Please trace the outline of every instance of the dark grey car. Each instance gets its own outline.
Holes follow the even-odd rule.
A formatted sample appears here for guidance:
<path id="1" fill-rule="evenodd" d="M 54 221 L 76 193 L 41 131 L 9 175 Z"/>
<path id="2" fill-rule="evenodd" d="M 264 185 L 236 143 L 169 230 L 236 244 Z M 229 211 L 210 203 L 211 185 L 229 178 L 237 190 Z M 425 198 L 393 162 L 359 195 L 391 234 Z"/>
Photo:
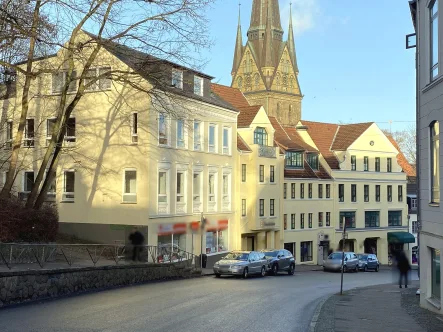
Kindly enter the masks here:
<path id="1" fill-rule="evenodd" d="M 335 252 L 330 254 L 326 260 L 325 260 L 323 265 L 324 271 L 341 271 L 343 252 Z M 351 271 L 358 272 L 359 270 L 358 260 L 357 255 L 353 252 L 344 252 L 344 260 L 343 271 L 346 272 Z"/>
<path id="2" fill-rule="evenodd" d="M 259 252 L 253 251 L 233 251 L 228 254 L 219 261 L 214 264 L 213 269 L 216 277 L 220 277 L 222 275 L 227 275 L 242 276 L 243 278 L 247 278 L 251 275 L 258 274 L 256 275 L 265 276 L 268 268 L 268 263 L 266 259 L 264 254 Z"/>
<path id="3" fill-rule="evenodd" d="M 277 275 L 279 271 L 280 272 L 286 272 L 290 275 L 293 275 L 295 270 L 295 259 L 292 254 L 292 253 L 287 250 L 283 249 L 279 250 L 271 249 L 265 249 L 260 251 L 265 254 L 265 256 L 268 261 L 268 267 L 270 271 L 273 275 Z"/>
<path id="4" fill-rule="evenodd" d="M 377 272 L 379 271 L 379 267 L 380 265 L 377 256 L 374 254 L 358 254 L 359 264 L 359 269 L 364 271 L 373 270 Z"/>

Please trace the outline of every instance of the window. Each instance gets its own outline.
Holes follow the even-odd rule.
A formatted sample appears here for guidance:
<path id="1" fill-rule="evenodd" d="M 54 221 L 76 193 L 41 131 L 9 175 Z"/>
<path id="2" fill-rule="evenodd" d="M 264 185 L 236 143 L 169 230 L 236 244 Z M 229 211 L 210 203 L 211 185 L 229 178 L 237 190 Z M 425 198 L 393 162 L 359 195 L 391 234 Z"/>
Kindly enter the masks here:
<path id="1" fill-rule="evenodd" d="M 183 172 L 177 172 L 176 177 L 176 202 L 179 203 L 185 203 L 185 198 L 186 191 L 185 187 L 186 181 L 186 174 Z"/>
<path id="2" fill-rule="evenodd" d="M 357 156 L 353 155 L 351 157 L 351 169 L 352 171 L 356 171 L 356 157 Z"/>
<path id="3" fill-rule="evenodd" d="M 242 216 L 245 217 L 246 215 L 246 199 L 242 199 Z"/>
<path id="4" fill-rule="evenodd" d="M 369 185 L 364 185 L 364 200 L 365 202 L 369 202 Z"/>
<path id="5" fill-rule="evenodd" d="M 313 195 L 312 190 L 312 183 L 309 183 L 308 186 L 308 198 L 309 198 L 311 199 Z"/>
<path id="6" fill-rule="evenodd" d="M 301 242 L 300 245 L 300 258 L 301 262 L 313 261 L 312 260 L 312 252 L 313 242 L 311 241 L 307 242 Z"/>
<path id="7" fill-rule="evenodd" d="M 326 198 L 330 198 L 330 184 L 326 184 Z"/>
<path id="8" fill-rule="evenodd" d="M 339 221 L 340 229 L 343 229 L 343 220 L 345 220 L 346 224 L 346 228 L 355 228 L 356 226 L 355 215 L 355 211 L 341 211 L 339 215 Z"/>
<path id="9" fill-rule="evenodd" d="M 380 185 L 376 185 L 375 189 L 376 188 L 375 198 L 376 202 L 380 202 Z"/>
<path id="10" fill-rule="evenodd" d="M 413 199 L 415 198 L 411 199 L 411 208 L 413 209 L 417 209 L 417 199 Z"/>
<path id="11" fill-rule="evenodd" d="M 368 156 L 364 156 L 364 171 L 369 171 L 369 160 Z"/>
<path id="12" fill-rule="evenodd" d="M 48 118 L 46 122 L 46 142 L 48 146 L 50 140 L 52 139 L 52 135 L 54 132 L 56 122 L 56 118 Z"/>
<path id="13" fill-rule="evenodd" d="M 181 70 L 173 69 L 172 70 L 172 86 L 181 89 L 183 89 L 183 73 Z"/>
<path id="14" fill-rule="evenodd" d="M 211 173 L 209 174 L 208 183 L 208 198 L 209 202 L 216 202 L 216 173 Z"/>
<path id="15" fill-rule="evenodd" d="M 165 171 L 159 171 L 158 180 L 158 202 L 161 203 L 166 203 L 168 202 L 167 191 L 167 172 Z"/>
<path id="16" fill-rule="evenodd" d="M 287 230 L 287 214 L 284 214 L 284 230 Z"/>
<path id="17" fill-rule="evenodd" d="M 219 253 L 228 251 L 228 220 L 220 220 L 218 224 L 218 229 L 206 232 L 206 254 Z"/>
<path id="18" fill-rule="evenodd" d="M 64 174 L 64 188 L 62 198 L 63 201 L 74 201 L 75 194 L 75 172 L 73 171 L 65 171 Z"/>
<path id="19" fill-rule="evenodd" d="M 124 170 L 124 185 L 123 198 L 123 202 L 130 203 L 134 203 L 137 201 L 136 186 L 136 170 L 132 170 L 128 169 L 129 170 Z"/>
<path id="20" fill-rule="evenodd" d="M 246 171 L 247 169 L 246 166 L 247 168 L 246 164 L 242 164 L 242 182 L 246 182 Z"/>
<path id="21" fill-rule="evenodd" d="M 312 221 L 313 215 L 314 214 L 310 213 L 308 215 L 308 227 L 311 228 L 312 228 Z"/>
<path id="22" fill-rule="evenodd" d="M 259 165 L 259 182 L 263 183 L 264 181 L 264 165 Z"/>
<path id="23" fill-rule="evenodd" d="M 12 148 L 13 132 L 13 122 L 9 120 L 6 122 L 6 126 L 5 145 L 5 149 L 10 149 Z"/>
<path id="24" fill-rule="evenodd" d="M 344 184 L 339 184 L 339 202 L 344 202 Z"/>
<path id="25" fill-rule="evenodd" d="M 85 83 L 85 91 L 107 90 L 111 88 L 111 79 L 110 74 L 111 68 L 94 68 L 88 70 L 86 74 Z"/>
<path id="26" fill-rule="evenodd" d="M 392 158 L 387 158 L 387 172 L 392 172 Z"/>
<path id="27" fill-rule="evenodd" d="M 302 168 L 303 166 L 303 153 L 301 152 L 286 152 L 285 157 L 286 162 L 285 164 L 287 168 Z"/>
<path id="28" fill-rule="evenodd" d="M 254 132 L 254 144 L 257 144 L 261 146 L 267 146 L 268 144 L 267 145 L 268 136 L 265 128 L 261 127 L 257 127 Z"/>
<path id="29" fill-rule="evenodd" d="M 291 229 L 295 229 L 295 220 L 296 216 L 295 214 L 291 214 Z"/>
<path id="30" fill-rule="evenodd" d="M 197 151 L 201 151 L 202 149 L 202 124 L 200 121 L 194 120 L 193 132 L 194 136 L 194 150 Z"/>
<path id="31" fill-rule="evenodd" d="M 365 211 L 365 227 L 367 228 L 380 227 L 380 224 L 379 211 Z"/>
<path id="32" fill-rule="evenodd" d="M 304 224 L 304 219 L 305 215 L 306 214 L 302 213 L 300 215 L 300 228 L 303 229 L 304 229 L 305 225 Z"/>
<path id="33" fill-rule="evenodd" d="M 319 199 L 323 198 L 323 186 L 324 185 L 320 184 L 318 186 L 318 198 L 321 198 Z"/>
<path id="34" fill-rule="evenodd" d="M 318 227 L 323 227 L 323 212 L 319 212 L 318 215 Z"/>
<path id="35" fill-rule="evenodd" d="M 222 190 L 223 198 L 223 209 L 226 210 L 230 210 L 231 192 L 231 187 L 230 174 L 223 174 L 222 177 L 222 182 L 223 186 Z"/>
<path id="36" fill-rule="evenodd" d="M 403 202 L 403 186 L 399 185 L 398 188 L 398 200 L 399 202 Z"/>
<path id="37" fill-rule="evenodd" d="M 176 144 L 177 148 L 184 148 L 186 147 L 185 140 L 185 127 L 184 129 L 185 124 L 183 119 L 178 119 L 176 123 L 177 129 L 176 127 L 177 133 L 177 138 L 176 136 L 177 141 Z"/>
<path id="38" fill-rule="evenodd" d="M 132 121 L 131 125 L 132 143 L 137 143 L 138 141 L 138 113 L 134 112 L 133 114 L 132 112 Z"/>
<path id="39" fill-rule="evenodd" d="M 57 73 L 53 73 L 52 76 L 52 92 L 53 94 L 57 94 L 62 92 L 67 80 L 67 72 L 59 72 Z M 73 71 L 71 77 L 71 81 L 68 88 L 68 92 L 73 92 L 76 90 L 77 86 L 76 75 L 76 71 Z"/>
<path id="40" fill-rule="evenodd" d="M 284 183 L 283 190 L 284 192 L 283 193 L 284 199 L 287 199 L 287 183 Z"/>
<path id="41" fill-rule="evenodd" d="M 209 127 L 209 144 L 208 151 L 214 153 L 218 152 L 217 151 L 216 147 L 217 141 L 217 126 L 214 124 L 210 124 Z"/>
<path id="42" fill-rule="evenodd" d="M 264 216 L 264 199 L 260 199 L 259 202 L 259 216 Z"/>
<path id="43" fill-rule="evenodd" d="M 318 170 L 319 168 L 318 154 L 314 153 L 308 153 L 307 156 L 307 161 L 310 166 L 313 170 Z"/>
<path id="44" fill-rule="evenodd" d="M 434 0 L 431 4 L 429 8 L 430 16 L 430 80 L 433 81 L 437 77 L 439 73 L 438 62 L 439 51 L 438 42 L 439 44 L 438 37 L 438 0 Z"/>
<path id="45" fill-rule="evenodd" d="M 431 200 L 432 203 L 440 203 L 440 193 L 439 182 L 440 184 L 439 166 L 440 162 L 439 161 L 440 157 L 439 148 L 439 122 L 435 121 L 431 126 L 431 163 L 430 167 L 431 171 L 431 181 L 432 185 Z"/>
<path id="46" fill-rule="evenodd" d="M 326 227 L 330 227 L 330 218 L 331 214 L 330 212 L 326 212 Z"/>
<path id="47" fill-rule="evenodd" d="M 296 193 L 296 185 L 295 183 L 291 183 L 291 198 L 294 199 L 295 199 Z"/>
<path id="48" fill-rule="evenodd" d="M 270 216 L 274 216 L 274 207 L 275 201 L 274 199 L 270 199 Z"/>
<path id="49" fill-rule="evenodd" d="M 418 232 L 418 221 L 412 221 L 412 232 L 413 234 L 417 234 Z"/>
<path id="50" fill-rule="evenodd" d="M 392 185 L 388 185 L 387 188 L 387 198 L 388 202 L 392 202 Z"/>
<path id="51" fill-rule="evenodd" d="M 159 144 L 164 145 L 168 145 L 168 128 L 167 119 L 165 115 L 164 114 L 160 114 L 159 117 Z"/>
<path id="52" fill-rule="evenodd" d="M 68 118 L 66 124 L 66 130 L 64 140 L 65 142 L 69 142 L 73 143 L 76 142 L 76 122 L 75 118 Z"/>
<path id="53" fill-rule="evenodd" d="M 273 183 L 275 182 L 275 166 L 270 166 L 270 182 Z"/>
<path id="54" fill-rule="evenodd" d="M 194 94 L 201 96 L 203 96 L 203 79 L 201 77 L 194 75 Z"/>
<path id="55" fill-rule="evenodd" d="M 202 199 L 202 183 L 201 179 L 202 175 L 202 172 L 194 172 L 193 175 L 193 193 L 194 211 L 195 209 L 195 203 L 201 203 Z"/>
<path id="56" fill-rule="evenodd" d="M 34 147 L 35 130 L 34 123 L 34 119 L 26 119 L 24 134 L 25 137 L 24 142 L 24 146 L 27 147 Z"/>
<path id="57" fill-rule="evenodd" d="M 226 127 L 224 127 L 223 130 L 223 154 L 229 155 L 230 153 L 230 128 Z"/>
<path id="58" fill-rule="evenodd" d="M 440 254 L 440 250 L 435 249 L 431 248 L 431 291 L 432 297 L 436 297 L 434 298 L 439 299 L 441 298 L 441 275 Z"/>
<path id="59" fill-rule="evenodd" d="M 26 171 L 28 172 L 24 172 L 23 185 L 23 192 L 31 192 L 33 188 L 34 184 L 34 172 L 30 171 Z"/>
<path id="60" fill-rule="evenodd" d="M 389 227 L 396 226 L 402 226 L 402 211 L 388 211 L 388 225 Z"/>
<path id="61" fill-rule="evenodd" d="M 375 170 L 376 172 L 380 172 L 380 157 L 376 157 L 375 160 Z"/>
<path id="62" fill-rule="evenodd" d="M 353 184 L 351 186 L 351 202 L 357 202 L 357 185 Z"/>
<path id="63" fill-rule="evenodd" d="M 302 182 L 300 185 L 300 198 L 303 199 L 304 199 L 304 185 Z"/>

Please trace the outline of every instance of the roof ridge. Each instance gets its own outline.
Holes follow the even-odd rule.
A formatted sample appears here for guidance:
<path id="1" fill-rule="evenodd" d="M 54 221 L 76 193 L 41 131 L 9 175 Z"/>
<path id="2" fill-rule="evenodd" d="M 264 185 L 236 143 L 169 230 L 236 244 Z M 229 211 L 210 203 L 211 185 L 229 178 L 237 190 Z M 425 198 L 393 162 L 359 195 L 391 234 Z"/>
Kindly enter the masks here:
<path id="1" fill-rule="evenodd" d="M 332 153 L 332 150 L 333 152 L 332 147 L 334 144 L 338 133 L 341 126 L 339 125 L 338 125 L 332 141 L 330 146 L 329 149 Z"/>

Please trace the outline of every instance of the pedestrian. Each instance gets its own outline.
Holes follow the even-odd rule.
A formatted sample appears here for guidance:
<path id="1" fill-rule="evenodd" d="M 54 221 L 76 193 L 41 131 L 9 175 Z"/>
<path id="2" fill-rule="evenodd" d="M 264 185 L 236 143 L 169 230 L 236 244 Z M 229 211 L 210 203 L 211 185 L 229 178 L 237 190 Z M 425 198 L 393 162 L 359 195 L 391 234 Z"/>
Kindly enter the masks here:
<path id="1" fill-rule="evenodd" d="M 130 240 L 133 247 L 133 251 L 132 260 L 137 261 L 135 260 L 141 261 L 140 256 L 141 249 L 145 239 L 142 233 L 135 227 L 134 227 L 131 234 L 130 233 L 129 240 Z"/>
<path id="2" fill-rule="evenodd" d="M 395 255 L 396 257 L 397 267 L 399 271 L 399 288 L 402 288 L 402 281 L 404 278 L 404 282 L 405 288 L 407 288 L 408 280 L 408 274 L 411 268 L 408 259 L 405 254 L 402 250 L 398 250 Z"/>

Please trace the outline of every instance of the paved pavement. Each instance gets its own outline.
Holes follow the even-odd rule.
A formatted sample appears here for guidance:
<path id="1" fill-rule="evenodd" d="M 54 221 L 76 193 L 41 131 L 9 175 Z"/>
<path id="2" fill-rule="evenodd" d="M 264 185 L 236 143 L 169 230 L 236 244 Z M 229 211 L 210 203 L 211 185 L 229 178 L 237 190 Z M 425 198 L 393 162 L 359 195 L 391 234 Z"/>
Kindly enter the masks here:
<path id="1" fill-rule="evenodd" d="M 340 274 L 316 271 L 296 272 L 294 276 L 284 274 L 262 278 L 256 277 L 246 280 L 228 277 L 219 278 L 207 277 L 164 282 L 158 282 L 43 302 L 0 309 L 1 332 L 25 332 L 29 331 L 42 332 L 106 331 L 151 332 L 178 331 L 182 332 L 233 331 L 286 331 L 309 332 L 312 317 L 320 301 L 326 296 L 330 296 L 339 290 Z M 344 274 L 345 289 L 392 282 L 390 271 Z"/>
<path id="2" fill-rule="evenodd" d="M 322 306 L 319 316 L 313 319 L 317 321 L 315 328 L 315 332 L 353 332 L 358 330 L 362 332 L 409 331 L 419 332 L 432 331 L 443 331 L 443 321 L 437 318 L 438 315 L 432 314 L 419 307 L 419 298 L 415 293 L 418 287 L 418 281 L 414 281 L 408 288 L 399 289 L 397 285 L 391 284 L 374 286 L 354 289 L 346 292 L 341 296 L 337 294 L 329 298 Z"/>

